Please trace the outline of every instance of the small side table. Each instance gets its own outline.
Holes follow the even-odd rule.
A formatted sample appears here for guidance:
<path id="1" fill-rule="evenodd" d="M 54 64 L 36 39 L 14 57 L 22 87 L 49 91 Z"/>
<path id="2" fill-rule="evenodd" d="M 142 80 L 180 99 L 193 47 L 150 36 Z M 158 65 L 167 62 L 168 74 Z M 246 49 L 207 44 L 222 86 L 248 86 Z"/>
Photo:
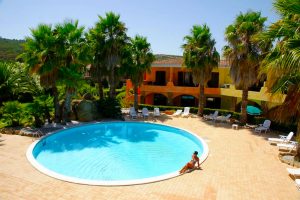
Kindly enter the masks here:
<path id="1" fill-rule="evenodd" d="M 232 124 L 232 128 L 238 130 L 239 127 L 238 124 Z"/>

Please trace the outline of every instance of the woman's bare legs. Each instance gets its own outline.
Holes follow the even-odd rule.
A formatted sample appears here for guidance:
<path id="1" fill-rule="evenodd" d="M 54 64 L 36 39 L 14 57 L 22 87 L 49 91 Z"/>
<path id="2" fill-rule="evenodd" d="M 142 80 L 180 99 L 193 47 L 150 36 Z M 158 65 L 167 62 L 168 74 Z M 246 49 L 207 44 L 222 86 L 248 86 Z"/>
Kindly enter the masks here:
<path id="1" fill-rule="evenodd" d="M 179 172 L 181 174 L 185 173 L 188 169 L 192 169 L 194 167 L 191 163 L 187 163 Z"/>

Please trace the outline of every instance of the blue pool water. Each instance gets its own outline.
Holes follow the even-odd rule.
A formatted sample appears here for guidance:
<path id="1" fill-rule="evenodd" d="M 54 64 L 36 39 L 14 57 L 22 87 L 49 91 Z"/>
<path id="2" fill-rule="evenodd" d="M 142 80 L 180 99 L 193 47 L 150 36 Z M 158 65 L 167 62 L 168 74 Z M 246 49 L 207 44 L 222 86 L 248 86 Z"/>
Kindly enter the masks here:
<path id="1" fill-rule="evenodd" d="M 87 180 L 114 181 L 120 181 L 136 179 L 142 179 L 164 175 L 170 173 L 177 172 L 186 162 L 190 160 L 192 154 L 196 149 L 201 157 L 203 150 L 203 144 L 197 137 L 183 130 L 172 127 L 161 125 L 148 123 L 134 122 L 109 122 L 82 126 L 61 131 L 41 139 L 35 146 L 33 150 L 33 156 L 39 164 L 49 170 L 62 175 Z"/>

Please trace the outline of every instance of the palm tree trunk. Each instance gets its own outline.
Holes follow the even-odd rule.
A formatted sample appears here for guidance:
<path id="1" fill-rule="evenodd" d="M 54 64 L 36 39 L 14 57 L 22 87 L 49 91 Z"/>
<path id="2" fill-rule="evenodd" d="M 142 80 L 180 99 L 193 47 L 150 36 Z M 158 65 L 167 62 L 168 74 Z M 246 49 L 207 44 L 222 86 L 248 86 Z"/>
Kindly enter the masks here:
<path id="1" fill-rule="evenodd" d="M 113 98 L 115 97 L 115 76 L 114 69 L 112 66 L 111 70 L 110 79 L 110 97 Z"/>
<path id="2" fill-rule="evenodd" d="M 196 113 L 200 116 L 203 116 L 204 106 L 205 97 L 204 94 L 204 85 L 200 85 L 199 101 L 198 108 L 198 113 Z"/>
<path id="3" fill-rule="evenodd" d="M 70 121 L 69 117 L 71 112 L 71 103 L 72 91 L 71 91 L 72 89 L 68 87 L 67 86 L 66 92 L 66 96 L 64 105 L 63 114 L 63 124 L 67 124 L 65 123 Z"/>
<path id="4" fill-rule="evenodd" d="M 104 98 L 103 87 L 102 81 L 99 81 L 98 83 L 99 91 L 98 91 L 100 99 L 103 99 Z"/>
<path id="5" fill-rule="evenodd" d="M 60 107 L 58 97 L 58 91 L 56 86 L 54 86 L 52 87 L 53 97 L 54 97 L 53 100 L 55 111 L 55 123 L 60 123 Z"/>
<path id="6" fill-rule="evenodd" d="M 138 109 L 138 88 L 135 83 L 134 88 L 134 107 L 137 112 Z"/>
<path id="7" fill-rule="evenodd" d="M 247 121 L 247 114 L 246 109 L 248 101 L 248 87 L 247 89 L 243 89 L 242 94 L 241 112 L 241 120 L 240 120 L 242 124 L 246 123 Z"/>
<path id="8" fill-rule="evenodd" d="M 49 110 L 47 106 L 45 106 L 45 118 L 47 119 L 48 123 L 52 123 L 52 122 Z"/>

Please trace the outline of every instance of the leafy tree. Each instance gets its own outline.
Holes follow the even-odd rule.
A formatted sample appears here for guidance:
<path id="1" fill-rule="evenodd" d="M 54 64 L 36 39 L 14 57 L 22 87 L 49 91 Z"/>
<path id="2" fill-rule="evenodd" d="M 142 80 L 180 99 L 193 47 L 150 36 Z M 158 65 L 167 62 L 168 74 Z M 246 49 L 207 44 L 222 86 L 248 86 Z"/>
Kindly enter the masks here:
<path id="1" fill-rule="evenodd" d="M 105 17 L 99 16 L 99 20 L 95 26 L 95 30 L 100 32 L 99 35 L 101 36 L 99 43 L 100 52 L 97 56 L 96 63 L 99 63 L 94 67 L 100 67 L 105 66 L 109 72 L 109 79 L 110 91 L 109 95 L 111 98 L 115 97 L 115 91 L 117 79 L 118 72 L 117 68 L 120 67 L 121 62 L 122 58 L 122 53 L 128 41 L 128 38 L 126 33 L 127 29 L 124 23 L 120 21 L 120 15 L 117 15 L 111 12 L 107 12 Z M 103 59 L 103 64 L 104 65 L 98 60 Z"/>
<path id="2" fill-rule="evenodd" d="M 25 92 L 29 93 L 30 95 L 34 95 L 40 92 L 40 89 L 37 82 L 34 77 L 30 77 L 25 69 L 25 68 L 24 64 L 19 63 L 7 62 L 0 62 L 0 105 L 5 101 L 12 100 L 16 100 L 18 96 Z"/>
<path id="3" fill-rule="evenodd" d="M 265 48 L 262 47 L 258 41 L 254 40 L 254 37 L 259 33 L 263 31 L 264 27 L 264 23 L 267 18 L 261 16 L 261 12 L 255 12 L 249 11 L 244 14 L 240 13 L 236 18 L 233 24 L 228 26 L 225 31 L 225 38 L 229 45 L 223 48 L 224 52 L 223 53 L 225 57 L 229 60 L 231 68 L 230 69 L 230 73 L 231 77 L 235 84 L 236 88 L 242 90 L 241 121 L 242 123 L 246 123 L 247 119 L 246 107 L 248 100 L 248 89 L 257 82 L 258 71 L 261 59 L 264 52 Z"/>
<path id="4" fill-rule="evenodd" d="M 138 35 L 131 39 L 130 45 L 128 45 L 127 52 L 123 63 L 123 67 L 126 72 L 127 75 L 131 80 L 133 84 L 134 88 L 134 106 L 137 111 L 138 108 L 138 87 L 143 81 L 143 76 L 145 72 L 150 72 L 151 70 L 151 65 L 155 58 L 152 52 L 151 51 L 151 47 L 150 43 L 148 43 L 146 38 Z"/>
<path id="5" fill-rule="evenodd" d="M 42 87 L 47 88 L 51 88 L 53 96 L 53 102 L 55 110 L 55 123 L 60 121 L 58 94 L 57 85 L 57 81 L 59 78 L 58 74 L 59 70 L 59 61 L 57 53 L 58 49 L 57 48 L 57 40 L 56 36 L 53 31 L 51 25 L 41 24 L 35 29 L 31 29 L 31 37 L 26 37 L 24 45 L 24 52 L 19 56 L 28 66 L 30 73 L 40 75 L 40 83 Z"/>
<path id="6" fill-rule="evenodd" d="M 204 104 L 205 99 L 204 96 L 204 88 L 207 83 L 211 78 L 211 73 L 214 67 L 217 67 L 220 58 L 219 54 L 216 50 L 215 45 L 215 40 L 212 38 L 209 27 L 205 24 L 202 26 L 195 25 L 191 30 L 191 34 L 184 37 L 186 43 L 182 45 L 184 51 L 183 56 L 185 65 L 192 70 L 193 82 L 200 85 L 199 104 L 198 115 L 203 116 Z"/>
<path id="7" fill-rule="evenodd" d="M 65 123 L 70 120 L 69 118 L 71 111 L 71 100 L 72 96 L 75 92 L 77 87 L 80 85 L 85 65 L 87 61 L 87 47 L 85 38 L 83 36 L 84 27 L 78 27 L 78 21 L 66 21 L 65 23 L 56 25 L 56 26 L 53 32 L 56 38 L 57 44 L 56 42 L 57 47 L 56 52 L 58 58 L 59 66 L 59 82 L 65 86 L 65 96 L 63 116 L 63 122 Z"/>
<path id="8" fill-rule="evenodd" d="M 270 40 L 276 42 L 275 45 L 268 54 L 261 65 L 262 73 L 266 73 L 268 77 L 267 86 L 270 92 L 274 94 L 282 94 L 286 93 L 286 97 L 283 103 L 275 112 L 274 119 L 280 122 L 291 123 L 289 122 L 297 121 L 297 131 L 298 135 L 297 139 L 300 144 L 300 69 L 300 0 L 277 0 L 273 3 L 276 10 L 277 10 L 281 17 L 278 21 L 272 24 L 267 30 L 267 31 L 260 35 L 259 39 L 264 42 Z M 297 153 L 297 157 L 300 158 L 300 146 L 298 143 Z"/>

